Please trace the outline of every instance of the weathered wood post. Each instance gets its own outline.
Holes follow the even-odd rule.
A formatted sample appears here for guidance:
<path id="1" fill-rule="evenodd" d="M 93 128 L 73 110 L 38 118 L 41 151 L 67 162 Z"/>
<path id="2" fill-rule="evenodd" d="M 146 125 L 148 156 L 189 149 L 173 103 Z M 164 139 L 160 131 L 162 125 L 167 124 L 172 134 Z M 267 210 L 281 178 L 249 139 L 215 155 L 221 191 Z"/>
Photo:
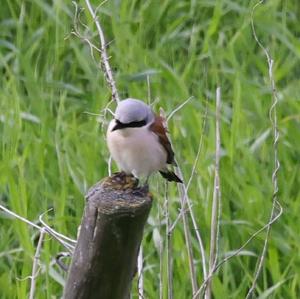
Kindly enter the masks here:
<path id="1" fill-rule="evenodd" d="M 73 256 L 64 291 L 64 299 L 125 299 L 129 298 L 131 283 L 136 271 L 137 259 L 139 247 L 142 239 L 143 229 L 150 211 L 152 202 L 151 196 L 146 189 L 137 188 L 137 181 L 132 177 L 119 173 L 103 180 L 90 189 L 86 196 L 86 204 L 78 239 Z"/>

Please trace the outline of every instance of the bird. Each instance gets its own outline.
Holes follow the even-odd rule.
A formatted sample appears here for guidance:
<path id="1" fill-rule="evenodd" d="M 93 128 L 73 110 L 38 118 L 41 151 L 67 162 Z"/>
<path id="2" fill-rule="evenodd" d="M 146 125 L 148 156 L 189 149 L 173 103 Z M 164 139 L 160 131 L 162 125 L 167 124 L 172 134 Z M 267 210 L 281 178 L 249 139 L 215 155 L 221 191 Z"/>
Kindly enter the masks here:
<path id="1" fill-rule="evenodd" d="M 131 98 L 127 98 L 118 102 L 114 115 L 114 119 L 109 123 L 107 131 L 107 143 L 111 156 L 116 163 L 120 170 L 141 180 L 145 180 L 147 186 L 150 175 L 158 171 L 167 181 L 182 183 L 182 181 L 173 171 L 168 168 L 168 165 L 176 165 L 174 157 L 174 152 L 167 134 L 167 130 L 165 124 L 165 119 L 161 116 L 155 114 L 151 108 L 141 100 Z"/>

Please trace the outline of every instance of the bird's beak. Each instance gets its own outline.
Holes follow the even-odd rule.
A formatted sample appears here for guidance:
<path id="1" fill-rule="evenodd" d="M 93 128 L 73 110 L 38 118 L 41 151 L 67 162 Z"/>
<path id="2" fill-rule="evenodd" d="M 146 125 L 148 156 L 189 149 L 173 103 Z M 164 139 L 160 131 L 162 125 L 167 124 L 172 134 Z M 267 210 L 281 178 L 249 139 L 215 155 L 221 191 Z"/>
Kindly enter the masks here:
<path id="1" fill-rule="evenodd" d="M 116 123 L 112 129 L 111 131 L 113 131 L 118 130 L 123 128 L 124 126 L 122 123 L 118 122 L 116 122 Z"/>

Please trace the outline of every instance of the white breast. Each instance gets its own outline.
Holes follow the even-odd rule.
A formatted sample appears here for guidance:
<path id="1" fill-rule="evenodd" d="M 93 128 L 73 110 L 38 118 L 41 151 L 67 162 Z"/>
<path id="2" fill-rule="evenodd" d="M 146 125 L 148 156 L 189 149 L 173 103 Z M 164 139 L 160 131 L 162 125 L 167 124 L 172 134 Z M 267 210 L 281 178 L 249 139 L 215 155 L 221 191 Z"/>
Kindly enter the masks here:
<path id="1" fill-rule="evenodd" d="M 110 131 L 116 123 L 113 119 L 108 127 L 107 138 L 108 147 L 113 158 L 120 169 L 139 178 L 143 177 L 147 177 L 152 173 L 156 171 L 163 170 L 166 166 L 167 154 L 163 146 L 159 143 L 158 138 L 154 133 L 149 130 L 148 126 L 136 128 L 127 128 L 114 131 Z"/>

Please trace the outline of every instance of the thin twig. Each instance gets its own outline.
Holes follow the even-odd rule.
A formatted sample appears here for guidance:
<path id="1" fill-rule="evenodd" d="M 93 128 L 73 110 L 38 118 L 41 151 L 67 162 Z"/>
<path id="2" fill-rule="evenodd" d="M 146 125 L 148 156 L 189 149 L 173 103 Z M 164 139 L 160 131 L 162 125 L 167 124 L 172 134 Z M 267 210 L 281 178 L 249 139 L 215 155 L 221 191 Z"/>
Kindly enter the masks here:
<path id="1" fill-rule="evenodd" d="M 272 175 L 273 190 L 271 215 L 267 224 L 257 231 L 236 251 L 231 255 L 221 261 L 208 276 L 207 280 L 205 280 L 199 289 L 193 297 L 194 298 L 199 295 L 206 285 L 208 281 L 213 275 L 218 268 L 219 268 L 230 259 L 236 256 L 259 234 L 263 231 L 267 229 L 263 250 L 259 259 L 258 265 L 256 270 L 254 279 L 252 285 L 247 294 L 246 298 L 249 299 L 253 296 L 253 293 L 256 287 L 257 281 L 263 266 L 268 245 L 268 242 L 270 234 L 271 226 L 279 219 L 282 214 L 283 210 L 277 198 L 278 196 L 278 183 L 277 174 L 280 168 L 280 165 L 278 157 L 278 148 L 279 134 L 277 120 L 277 113 L 276 109 L 278 101 L 278 99 L 275 82 L 273 74 L 273 68 L 274 60 L 270 56 L 266 49 L 259 40 L 256 33 L 253 18 L 254 12 L 256 8 L 265 1 L 260 1 L 255 4 L 252 10 L 251 17 L 251 23 L 253 35 L 256 42 L 261 47 L 267 58 L 268 66 L 269 79 L 271 83 L 273 101 L 269 111 L 270 119 L 272 125 L 273 131 L 274 140 L 273 144 L 274 152 L 274 167 Z"/>
<path id="2" fill-rule="evenodd" d="M 100 7 L 104 5 L 108 0 L 104 0 L 96 7 L 95 11 L 95 15 L 97 15 L 98 11 L 100 8 Z"/>
<path id="3" fill-rule="evenodd" d="M 0 204 L 0 209 L 1 209 L 7 213 L 8 214 L 20 220 L 37 229 L 41 231 L 42 229 L 42 227 L 38 225 L 36 225 L 36 224 L 21 216 L 11 211 L 5 207 L 1 205 Z"/>
<path id="4" fill-rule="evenodd" d="M 270 218 L 267 224 L 257 231 L 236 251 L 231 255 L 222 260 L 213 270 L 209 275 L 207 279 L 203 283 L 197 292 L 193 297 L 194 298 L 199 295 L 206 285 L 209 279 L 212 277 L 216 270 L 229 260 L 237 255 L 259 234 L 263 231 L 267 230 L 266 236 L 262 253 L 259 259 L 258 266 L 255 273 L 255 277 L 249 290 L 246 298 L 251 298 L 255 289 L 257 281 L 263 265 L 265 257 L 269 239 L 271 226 L 279 219 L 282 214 L 283 210 L 277 198 L 278 192 L 278 186 L 277 175 L 280 165 L 278 158 L 278 146 L 279 134 L 277 122 L 277 114 L 276 107 L 278 102 L 278 98 L 273 73 L 273 68 L 274 60 L 270 56 L 266 49 L 259 40 L 256 34 L 253 18 L 254 12 L 257 7 L 264 2 L 260 1 L 252 8 L 251 19 L 251 24 L 254 37 L 255 40 L 264 52 L 267 58 L 269 73 L 269 79 L 271 83 L 273 101 L 269 111 L 271 121 L 273 130 L 274 140 L 273 144 L 274 150 L 274 169 L 272 174 L 273 192 L 273 201 L 271 213 Z"/>
<path id="5" fill-rule="evenodd" d="M 101 65 L 107 82 L 110 88 L 112 93 L 112 98 L 117 102 L 121 101 L 120 100 L 119 95 L 117 90 L 116 85 L 111 68 L 109 62 L 109 58 L 107 53 L 105 37 L 103 31 L 96 15 L 91 5 L 89 0 L 85 0 L 85 2 L 96 26 L 98 33 L 100 41 L 101 57 Z"/>
<path id="6" fill-rule="evenodd" d="M 185 239 L 188 255 L 189 267 L 193 293 L 195 293 L 197 289 L 197 284 L 196 271 L 194 263 L 194 255 L 192 247 L 191 238 L 191 234 L 189 229 L 189 225 L 187 215 L 186 213 L 183 213 L 182 218 L 183 222 Z M 181 207 L 184 205 L 185 193 L 186 188 L 185 188 L 184 184 L 177 184 L 179 193 L 180 195 L 181 203 Z M 179 167 L 178 169 L 178 173 L 181 173 L 181 169 Z M 190 207 L 188 203 L 189 211 L 191 213 L 192 213 Z M 197 233 L 198 229 L 194 231 Z"/>
<path id="7" fill-rule="evenodd" d="M 207 276 L 206 261 L 204 246 L 204 245 L 200 232 L 200 230 L 197 225 L 196 219 L 193 211 L 191 202 L 189 197 L 187 193 L 187 188 L 184 183 L 180 187 L 182 188 L 182 192 L 180 192 L 181 197 L 182 199 L 181 204 L 181 208 L 182 216 L 183 218 L 186 212 L 184 206 L 186 201 L 188 208 L 187 206 L 187 210 L 190 214 L 193 226 L 199 246 L 200 253 L 201 257 L 203 276 L 204 280 Z M 181 179 L 182 177 L 182 172 L 180 167 L 177 167 L 177 173 L 180 174 Z"/>
<path id="8" fill-rule="evenodd" d="M 210 274 L 215 267 L 217 261 L 218 253 L 218 234 L 220 222 L 219 223 L 220 207 L 220 176 L 219 172 L 220 168 L 220 154 L 221 150 L 220 143 L 221 145 L 220 138 L 220 118 L 221 96 L 221 92 L 219 86 L 216 91 L 216 129 L 215 138 L 216 136 L 215 144 L 216 148 L 215 153 L 215 168 L 214 187 L 212 205 L 211 225 L 210 246 L 209 271 Z M 207 280 L 207 285 L 205 297 L 207 299 L 211 299 L 211 279 Z"/>
<path id="9" fill-rule="evenodd" d="M 159 104 L 160 98 L 156 98 L 150 103 L 150 107 L 151 105 L 152 107 L 156 105 L 158 102 Z"/>
<path id="10" fill-rule="evenodd" d="M 224 264 L 234 257 L 238 256 L 240 252 L 244 250 L 251 241 L 255 238 L 262 232 L 275 222 L 277 221 L 277 220 L 281 215 L 283 210 L 282 209 L 281 205 L 276 206 L 278 210 L 278 214 L 269 222 L 250 236 L 248 240 L 237 250 L 230 255 L 225 258 L 218 263 L 213 270 L 208 276 L 206 280 L 204 280 L 202 284 L 195 294 L 194 294 L 192 299 L 195 299 L 203 290 L 205 288 L 207 283 L 209 279 L 211 279 L 215 272 Z"/>
<path id="11" fill-rule="evenodd" d="M 163 269 L 164 271 L 163 262 L 163 246 L 164 248 L 163 239 L 161 236 L 160 232 L 162 225 L 162 218 L 160 212 L 160 206 L 158 209 L 159 228 L 159 244 L 158 242 L 159 248 L 159 299 L 163 299 L 164 298 L 163 293 Z"/>
<path id="12" fill-rule="evenodd" d="M 196 271 L 194 263 L 194 255 L 192 247 L 191 234 L 189 229 L 189 225 L 187 216 L 184 212 L 182 216 L 184 229 L 185 241 L 187 250 L 189 266 L 191 282 L 192 286 L 193 293 L 197 292 L 197 284 Z M 183 182 L 182 184 L 177 184 L 179 194 L 180 194 L 181 207 L 183 207 L 185 200 L 186 189 L 185 186 L 182 173 L 180 168 L 178 166 L 175 171 L 177 172 L 176 174 L 180 177 Z M 163 109 L 160 109 L 160 116 L 164 119 L 166 119 L 165 116 Z M 168 129 L 167 122 L 166 120 L 164 124 L 164 125 L 166 129 Z M 170 138 L 169 139 L 172 147 L 172 142 Z M 175 158 L 175 162 L 177 166 L 178 164 Z M 169 231 L 170 234 L 173 231 Z"/>
<path id="13" fill-rule="evenodd" d="M 77 19 L 78 21 L 81 26 L 85 28 L 88 33 L 90 30 L 87 24 L 86 24 L 81 20 L 81 16 L 85 10 L 85 9 L 81 7 L 79 10 L 78 15 L 76 11 L 75 17 L 74 19 L 78 18 Z M 72 1 L 74 5 L 78 6 L 76 5 L 78 4 L 74 1 Z"/>
<path id="14" fill-rule="evenodd" d="M 42 231 L 44 228 L 46 232 L 54 238 L 61 244 L 69 251 L 72 252 L 72 249 L 75 247 L 64 240 L 68 240 L 73 243 L 76 243 L 76 241 L 65 236 L 61 234 L 50 228 L 49 230 L 49 226 L 43 227 L 36 224 L 21 216 L 1 205 L 0 204 L 0 208 L 8 214 L 18 219 L 35 228 L 41 231 Z"/>
<path id="15" fill-rule="evenodd" d="M 36 278 L 38 273 L 38 267 L 40 258 L 40 254 L 42 247 L 43 240 L 44 238 L 44 234 L 46 233 L 45 229 L 42 228 L 41 232 L 40 230 L 40 235 L 36 250 L 34 257 L 34 260 L 32 268 L 31 282 L 29 299 L 34 299 L 36 282 Z"/>
<path id="16" fill-rule="evenodd" d="M 139 252 L 137 265 L 138 267 L 138 293 L 139 299 L 144 299 L 144 289 L 143 272 L 143 248 L 142 243 L 139 250 Z"/>
<path id="17" fill-rule="evenodd" d="M 151 88 L 150 81 L 150 77 L 151 76 L 147 75 L 147 93 L 148 105 L 151 105 Z"/>
<path id="18" fill-rule="evenodd" d="M 173 257 L 172 234 L 169 229 L 170 223 L 169 206 L 168 187 L 168 183 L 166 180 L 165 185 L 165 190 L 164 194 L 165 202 L 165 212 L 166 232 L 166 244 L 167 264 L 167 282 L 168 288 L 167 286 L 168 294 L 168 299 L 173 299 Z"/>
<path id="19" fill-rule="evenodd" d="M 277 174 L 280 168 L 280 163 L 278 157 L 278 149 L 279 135 L 277 119 L 277 107 L 278 99 L 277 95 L 276 86 L 273 74 L 273 69 L 274 61 L 269 54 L 266 48 L 262 44 L 259 40 L 257 36 L 254 24 L 254 13 L 256 8 L 264 2 L 260 1 L 254 5 L 251 14 L 251 25 L 254 38 L 257 43 L 263 51 L 267 59 L 268 66 L 268 70 L 269 78 L 272 90 L 272 103 L 269 112 L 270 121 L 272 126 L 273 132 L 273 139 L 274 161 L 274 166 L 272 176 L 273 191 L 272 200 L 272 206 L 269 223 L 276 217 L 276 210 L 278 207 L 281 209 L 280 203 L 278 201 L 278 181 Z M 246 299 L 252 298 L 260 274 L 263 266 L 267 251 L 271 228 L 271 224 L 269 224 L 267 230 L 263 248 L 258 264 L 252 284 L 247 294 Z"/>
<path id="20" fill-rule="evenodd" d="M 196 220 L 192 209 L 192 205 L 188 195 L 188 191 L 190 187 L 195 174 L 198 163 L 200 156 L 203 144 L 203 134 L 200 134 L 200 138 L 198 146 L 197 153 L 195 158 L 190 176 L 187 185 L 183 184 L 184 190 L 184 197 L 181 204 L 181 208 L 179 213 L 175 221 L 170 227 L 170 233 L 174 230 L 177 223 L 181 218 L 186 211 L 189 211 L 190 213 L 193 225 L 199 245 L 200 252 L 201 256 L 203 276 L 205 280 L 207 276 L 206 264 L 206 260 L 204 247 L 201 235 L 199 230 L 197 226 Z M 205 131 L 208 112 L 208 101 L 206 101 L 205 113 L 204 114 L 202 126 L 203 131 Z M 180 176 L 182 178 L 182 171 L 178 165 L 177 170 Z M 188 206 L 187 210 L 185 207 L 186 203 Z M 176 160 L 176 164 L 180 165 L 177 162 Z"/>
<path id="21" fill-rule="evenodd" d="M 101 110 L 101 114 L 98 118 L 98 120 L 101 124 L 101 130 L 103 134 L 104 140 L 106 137 L 106 130 L 104 130 L 106 125 L 108 124 L 107 119 L 107 113 L 110 113 L 114 118 L 115 114 L 109 107 L 113 101 L 114 100 L 112 100 L 108 102 L 105 107 Z"/>
<path id="22" fill-rule="evenodd" d="M 79 24 L 88 30 L 89 30 L 88 26 L 81 21 L 80 16 L 80 15 L 83 10 L 84 9 L 79 10 L 77 3 L 74 1 L 72 1 L 72 2 L 75 7 L 75 11 L 74 18 L 73 22 L 74 28 L 66 38 L 65 36 L 65 40 L 68 39 L 71 34 L 74 35 L 83 41 L 87 43 L 90 49 L 90 53 L 93 60 L 96 66 L 99 67 L 97 62 L 94 56 L 94 51 L 92 50 L 96 50 L 99 54 L 101 54 L 101 50 L 94 44 L 91 42 L 89 38 L 80 33 L 78 22 L 81 23 Z"/>
<path id="23" fill-rule="evenodd" d="M 181 109 L 191 100 L 195 97 L 191 96 L 177 107 L 169 114 L 167 118 L 167 122 Z"/>
<path id="24" fill-rule="evenodd" d="M 196 219 L 193 212 L 192 205 L 190 199 L 188 195 L 188 191 L 195 174 L 197 165 L 199 160 L 203 142 L 203 134 L 201 134 L 195 161 L 194 160 L 192 171 L 187 184 L 185 184 L 183 177 L 182 171 L 176 159 L 175 160 L 177 166 L 175 171 L 177 175 L 181 178 L 183 182 L 178 188 L 180 195 L 181 207 L 180 212 L 177 217 L 173 224 L 169 227 L 169 235 L 174 230 L 177 223 L 181 217 L 186 218 L 185 213 L 187 210 L 191 217 L 192 222 L 198 243 L 199 243 L 199 248 L 201 257 L 203 276 L 205 280 L 207 276 L 206 264 L 206 260 L 204 247 L 200 231 L 197 225 Z M 192 282 L 196 280 L 195 278 L 196 273 L 195 273 L 193 264 L 190 256 L 189 259 L 190 270 Z M 203 122 L 202 128 L 205 128 L 208 111 L 208 104 L 206 101 L 206 107 Z M 191 98 L 190 98 L 181 105 L 177 107 L 176 112 L 180 109 L 187 103 L 188 103 Z M 188 241 L 190 238 L 185 230 L 185 232 L 187 247 L 189 248 Z M 168 118 L 169 120 L 173 116 L 175 112 L 171 112 Z M 187 223 L 187 219 L 183 219 L 183 223 Z M 187 203 L 187 209 L 184 208 Z M 170 140 L 172 145 L 171 138 Z"/>
<path id="25" fill-rule="evenodd" d="M 43 225 L 46 228 L 47 232 L 51 233 L 52 237 L 53 235 L 61 239 L 63 239 L 74 244 L 74 245 L 78 242 L 77 241 L 66 236 L 60 233 L 59 233 L 53 229 L 43 220 L 43 216 L 48 213 L 48 212 L 52 210 L 52 208 L 43 213 L 39 216 L 39 220 Z M 74 246 L 70 244 L 69 243 L 65 243 L 71 248 L 74 249 Z"/>

